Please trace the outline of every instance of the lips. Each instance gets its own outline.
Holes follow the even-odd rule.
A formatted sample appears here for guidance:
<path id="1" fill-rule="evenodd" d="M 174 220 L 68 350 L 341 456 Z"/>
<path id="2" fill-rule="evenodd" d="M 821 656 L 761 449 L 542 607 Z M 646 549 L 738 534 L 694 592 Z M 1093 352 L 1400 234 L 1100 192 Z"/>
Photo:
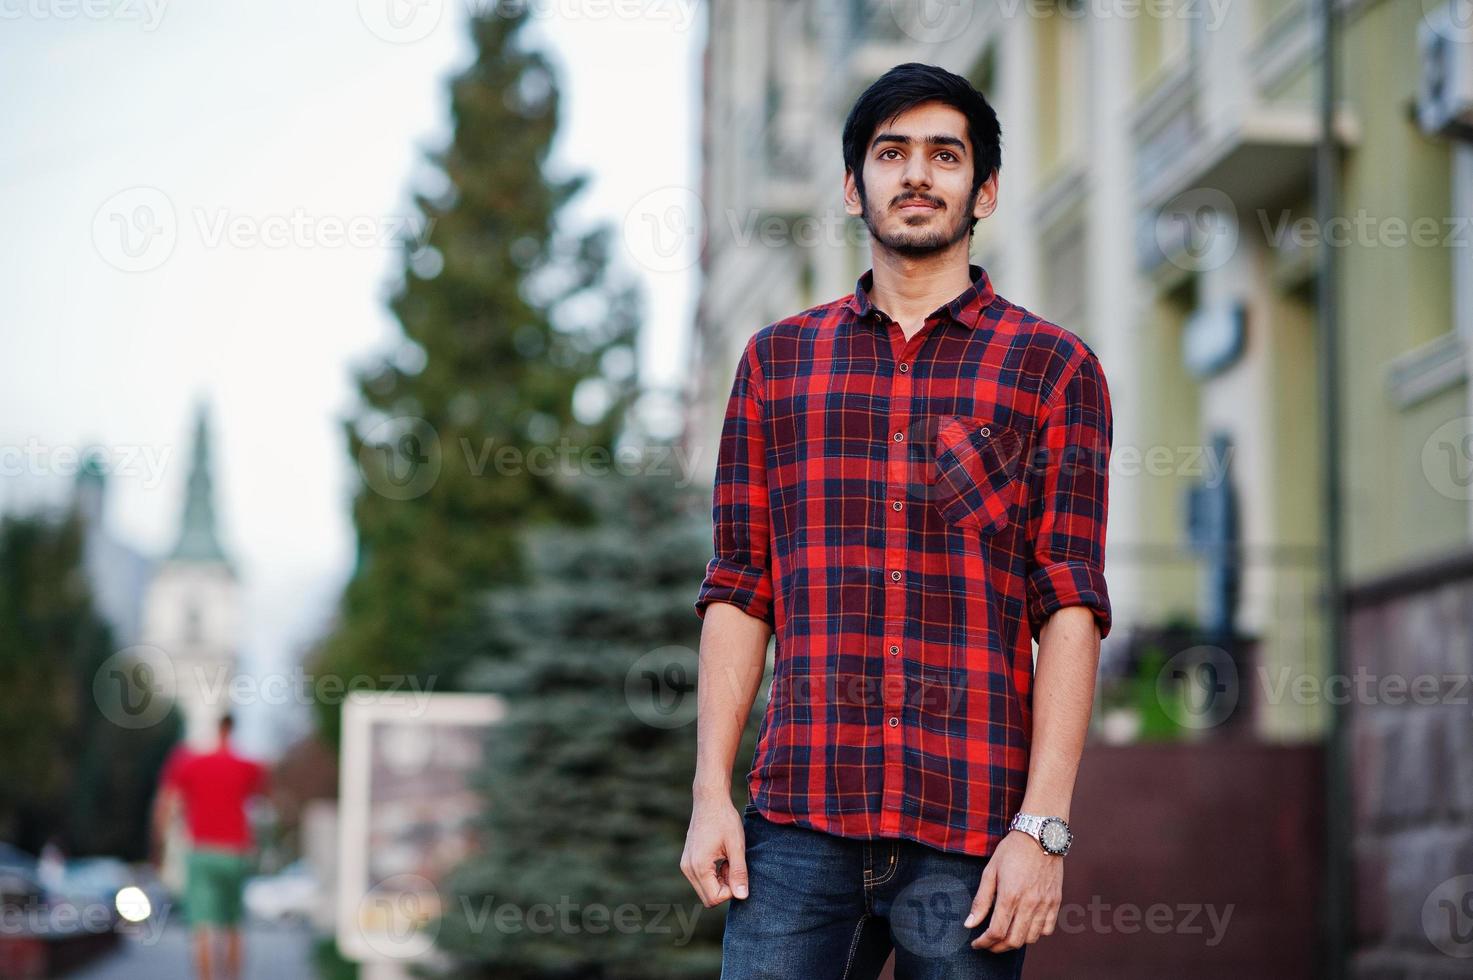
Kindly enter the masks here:
<path id="1" fill-rule="evenodd" d="M 901 210 L 915 209 L 918 210 L 934 210 L 937 206 L 927 201 L 914 200 L 903 202 L 900 206 Z"/>

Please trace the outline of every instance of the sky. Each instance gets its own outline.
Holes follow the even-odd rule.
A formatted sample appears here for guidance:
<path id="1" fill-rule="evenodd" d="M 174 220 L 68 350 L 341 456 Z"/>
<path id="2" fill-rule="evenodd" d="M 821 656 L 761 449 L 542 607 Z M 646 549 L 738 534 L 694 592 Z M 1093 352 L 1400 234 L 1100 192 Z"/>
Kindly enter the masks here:
<path id="1" fill-rule="evenodd" d="M 421 159 L 449 138 L 447 80 L 471 58 L 465 22 L 491 0 L 0 0 L 0 211 L 8 224 L 0 252 L 0 508 L 11 512 L 66 498 L 80 450 L 95 443 L 105 451 L 110 491 L 106 517 L 111 532 L 149 555 L 167 552 L 178 529 L 195 403 L 208 399 L 214 442 L 215 497 L 223 543 L 243 575 L 241 665 L 257 673 L 288 670 L 321 631 L 351 566 L 355 546 L 348 508 L 357 482 L 338 424 L 353 408 L 352 371 L 393 346 L 399 328 L 383 304 L 400 265 L 393 238 L 416 225 L 409 193 L 436 186 Z M 630 233 L 650 203 L 697 185 L 699 70 L 705 23 L 695 0 L 608 3 L 534 0 L 531 39 L 559 69 L 563 125 L 552 155 L 553 176 L 585 171 L 591 184 L 565 215 L 570 230 L 606 221 L 622 232 L 618 266 L 642 285 L 646 312 L 640 369 L 646 385 L 678 385 L 694 298 L 694 258 L 651 256 Z M 270 751 L 287 718 L 249 706 L 241 711 L 241 741 Z M 629 141 L 630 120 L 661 120 Z"/>

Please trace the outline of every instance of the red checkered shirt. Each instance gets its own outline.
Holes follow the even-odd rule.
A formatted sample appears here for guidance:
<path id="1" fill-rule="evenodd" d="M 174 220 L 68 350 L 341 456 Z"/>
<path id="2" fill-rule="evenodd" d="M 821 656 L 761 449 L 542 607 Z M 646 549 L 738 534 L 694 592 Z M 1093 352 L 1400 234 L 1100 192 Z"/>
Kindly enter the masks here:
<path id="1" fill-rule="evenodd" d="M 747 785 L 752 802 L 768 818 L 852 838 L 904 837 L 947 851 L 986 856 L 996 847 L 1023 798 L 1032 733 L 1033 642 L 1050 613 L 1069 604 L 1090 606 L 1102 638 L 1112 623 L 1104 571 L 1108 471 L 1113 425 L 1106 379 L 1096 355 L 1078 336 L 996 295 L 984 269 L 971 265 L 972 285 L 929 315 L 912 338 L 868 300 L 874 271 L 863 273 L 853 294 L 765 326 L 750 337 L 736 370 L 718 450 L 714 496 L 714 551 L 694 606 L 701 618 L 711 602 L 727 602 L 772 625 L 776 640 L 773 680 Z"/>

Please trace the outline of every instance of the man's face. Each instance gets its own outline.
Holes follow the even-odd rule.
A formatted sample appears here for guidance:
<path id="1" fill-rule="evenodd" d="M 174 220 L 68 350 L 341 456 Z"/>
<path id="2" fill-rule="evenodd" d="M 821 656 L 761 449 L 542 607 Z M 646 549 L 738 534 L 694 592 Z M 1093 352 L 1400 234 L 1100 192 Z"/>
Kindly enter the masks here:
<path id="1" fill-rule="evenodd" d="M 873 238 L 886 248 L 900 255 L 919 256 L 947 249 L 968 236 L 973 220 L 991 215 L 996 201 L 996 173 L 987 181 L 973 199 L 974 158 L 964 115 L 951 106 L 935 102 L 919 105 L 878 126 L 862 159 L 865 193 L 861 202 L 853 173 L 846 175 L 846 210 L 853 215 L 861 215 Z"/>

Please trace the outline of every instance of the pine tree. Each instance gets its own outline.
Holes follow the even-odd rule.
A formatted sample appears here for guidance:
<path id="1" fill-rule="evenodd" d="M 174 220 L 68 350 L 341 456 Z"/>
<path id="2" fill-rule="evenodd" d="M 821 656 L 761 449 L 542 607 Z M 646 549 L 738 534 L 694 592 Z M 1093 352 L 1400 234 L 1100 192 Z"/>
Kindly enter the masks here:
<path id="1" fill-rule="evenodd" d="M 594 527 L 529 531 L 533 576 L 523 587 L 497 590 L 488 600 L 483 626 L 489 650 L 474 675 L 476 687 L 505 696 L 509 715 L 491 732 L 480 785 L 486 799 L 484 856 L 461 867 L 447 885 L 447 913 L 437 934 L 441 947 L 468 962 L 467 976 L 624 979 L 707 978 L 718 973 L 725 906 L 706 910 L 678 867 L 690 815 L 695 756 L 695 682 L 700 623 L 691 606 L 710 548 L 709 499 L 676 489 L 670 480 L 645 476 L 602 478 L 589 490 L 604 521 Z M 734 795 L 744 802 L 743 774 L 754 750 L 756 725 L 750 723 L 737 759 Z M 533 928 L 549 913 L 554 928 Z"/>
<path id="2" fill-rule="evenodd" d="M 0 774 L 0 838 L 33 852 L 53 836 L 69 854 L 106 854 L 140 860 L 146 854 L 148 815 L 159 771 L 170 747 L 178 740 L 182 727 L 178 711 L 171 708 L 154 723 L 142 726 L 121 725 L 97 700 L 106 694 L 135 703 L 144 695 L 129 672 L 112 670 L 118 651 L 111 626 L 97 613 L 82 565 L 82 524 L 75 509 L 58 521 L 45 514 L 0 517 Z M 110 686 L 118 680 L 131 687 L 125 695 Z"/>
<path id="3" fill-rule="evenodd" d="M 630 370 L 615 374 L 608 365 L 632 366 L 638 312 L 632 290 L 610 286 L 606 272 L 611 233 L 606 226 L 571 239 L 554 228 L 558 211 L 585 185 L 585 176 L 549 181 L 542 169 L 557 126 L 558 93 L 552 69 L 541 55 L 518 44 L 528 8 L 498 9 L 470 21 L 477 58 L 451 85 L 453 134 L 449 147 L 429 157 L 449 185 L 445 195 L 415 197 L 427 234 L 404 246 L 404 281 L 390 305 L 404 332 L 404 345 L 357 379 L 363 409 L 344 425 L 348 447 L 363 480 L 352 509 L 359 553 L 332 635 L 315 656 L 318 671 L 378 683 L 409 676 L 438 691 L 456 687 L 458 638 L 471 623 L 471 598 L 486 588 L 519 581 L 526 570 L 513 535 L 527 521 L 586 522 L 589 511 L 554 470 L 566 457 L 546 454 L 572 447 L 580 453 L 611 449 L 627 406 L 636 394 Z M 337 739 L 338 705 L 322 704 L 318 719 L 330 742 Z"/>

